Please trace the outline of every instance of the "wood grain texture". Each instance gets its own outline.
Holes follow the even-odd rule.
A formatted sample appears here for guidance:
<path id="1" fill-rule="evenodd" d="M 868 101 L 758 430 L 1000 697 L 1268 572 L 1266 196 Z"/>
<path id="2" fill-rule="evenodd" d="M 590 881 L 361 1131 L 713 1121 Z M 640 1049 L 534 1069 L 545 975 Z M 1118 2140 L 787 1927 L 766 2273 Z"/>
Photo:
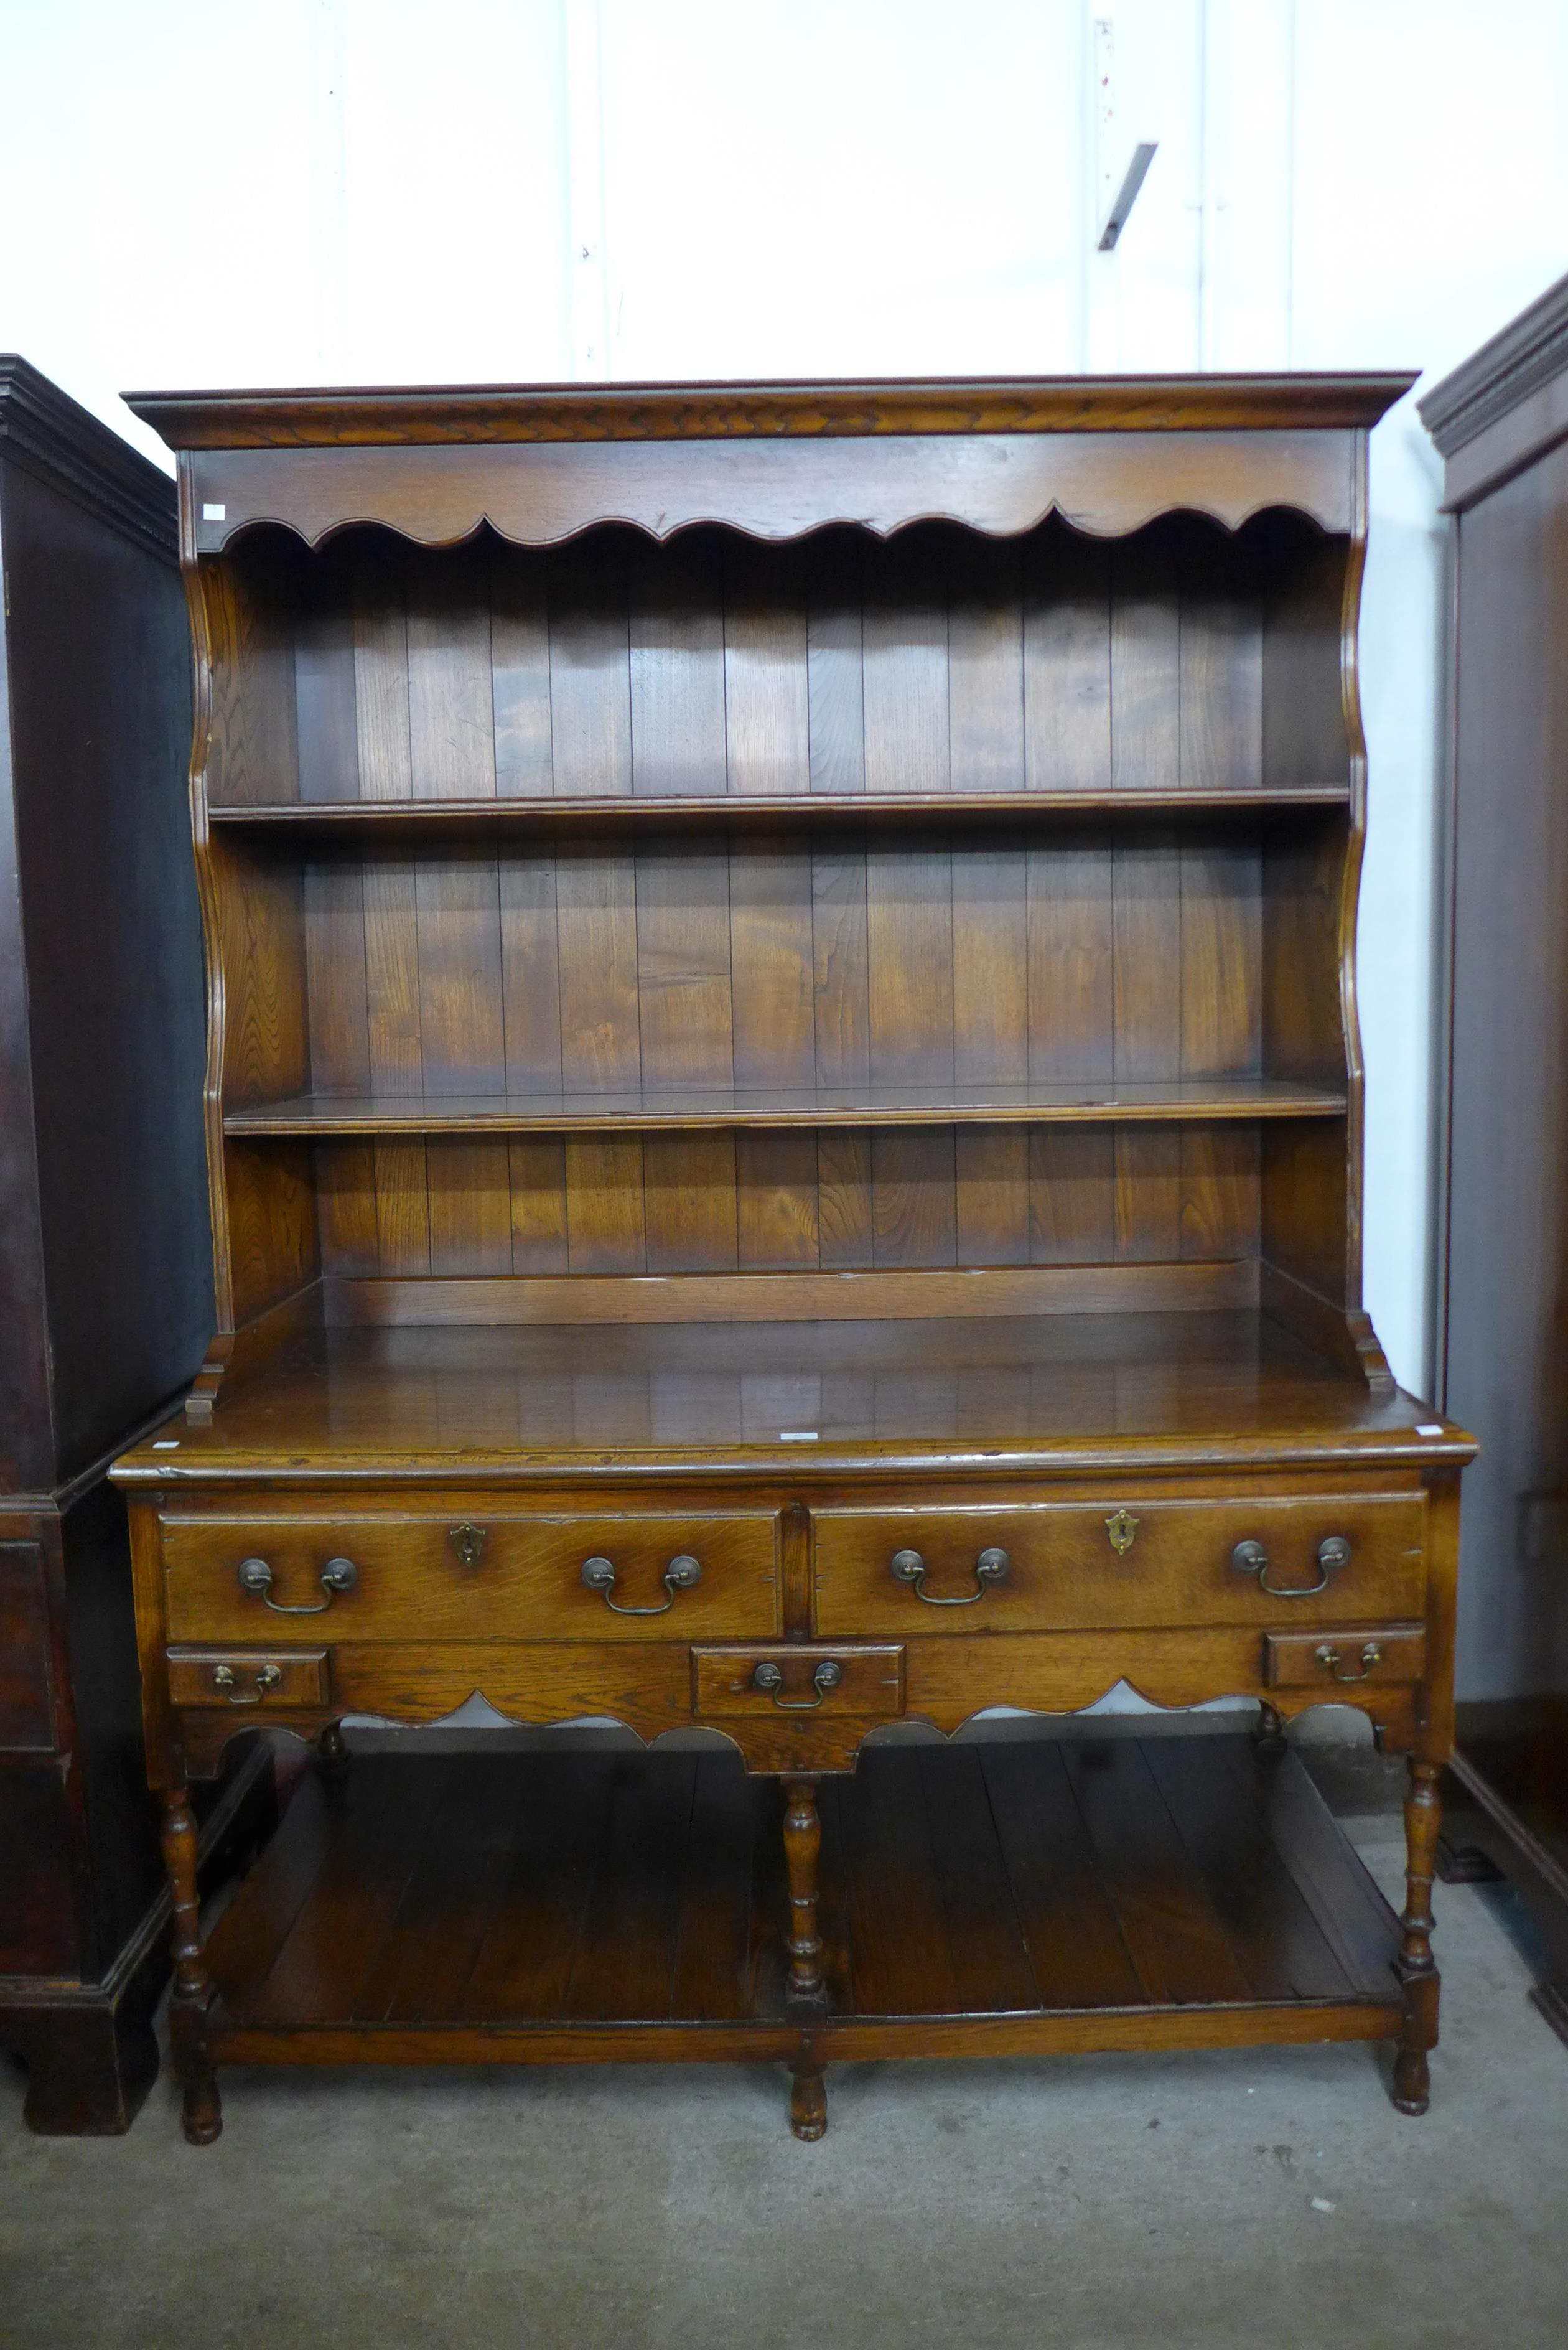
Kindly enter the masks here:
<path id="1" fill-rule="evenodd" d="M 319 1024 L 320 1092 L 233 1108 L 234 1134 L 470 1134 L 816 1125 L 1090 1118 L 1334 1117 L 1335 1094 L 1250 1076 L 1262 1062 L 1261 853 L 1247 834 L 1228 831 L 1193 846 L 1185 835 L 1042 849 L 1001 836 L 896 854 L 868 847 L 805 858 L 787 840 L 625 856 L 599 844 L 560 858 L 516 855 L 314 862 L 307 869 L 304 960 Z M 944 1153 L 950 1198 L 935 1226 L 887 1201 L 851 1216 L 950 1263 L 961 1222 L 971 1251 L 989 1223 L 1008 1263 L 1022 1248 L 1028 1180 L 1019 1154 L 956 1159 L 951 1144 L 923 1144 L 921 1198 L 934 1213 L 930 1149 Z M 1123 1191 L 1154 1181 L 1176 1203 L 1179 1144 L 1119 1147 Z M 1127 1253 L 1179 1253 L 1174 1206 L 1126 1211 Z M 747 1211 L 737 1193 L 714 1232 L 711 1269 L 732 1263 Z M 794 1249 L 820 1212 L 796 1206 Z M 966 1200 L 970 1170 L 990 1201 Z"/>
<path id="2" fill-rule="evenodd" d="M 235 1389 L 210 1427 L 183 1430 L 176 1456 L 139 1446 L 120 1466 L 123 1480 L 173 1494 L 237 1480 L 287 1491 L 289 1461 L 319 1455 L 327 1476 L 364 1464 L 389 1488 L 485 1474 L 531 1484 L 548 1472 L 603 1486 L 649 1475 L 619 1455 L 669 1448 L 691 1451 L 683 1475 L 763 1479 L 768 1494 L 832 1473 L 907 1477 L 910 1461 L 961 1477 L 1179 1474 L 1198 1458 L 1231 1491 L 1253 1471 L 1335 1478 L 1356 1467 L 1383 1480 L 1449 1476 L 1474 1448 L 1461 1430 L 1417 1438 L 1429 1409 L 1399 1392 L 1378 1397 L 1238 1297 L 1231 1274 L 1182 1264 L 1158 1268 L 1021 1268 L 905 1274 L 712 1276 L 684 1303 L 678 1284 L 649 1278 L 583 1285 L 580 1322 L 552 1283 L 531 1312 L 526 1283 L 478 1284 L 472 1307 L 426 1284 L 431 1318 L 421 1321 L 421 1298 L 344 1284 L 331 1326 L 296 1333 L 290 1348 Z M 780 1415 L 811 1391 L 821 1412 L 810 1448 L 780 1441 L 796 1420 L 749 1409 L 759 1378 Z"/>
<path id="3" fill-rule="evenodd" d="M 426 1271 L 514 1270 L 520 1274 L 643 1270 L 669 1272 L 1078 1263 L 1152 1261 L 1216 1263 L 1256 1256 L 1261 1212 L 1259 1131 L 1254 1123 L 1151 1125 L 994 1123 L 994 1115 L 960 1125 L 898 1118 L 875 1128 L 652 1125 L 645 1131 L 511 1132 L 487 1142 L 483 1127 L 370 1141 L 344 1137 L 317 1143 L 314 1153 L 327 1271 L 391 1277 Z M 475 1186 L 498 1203 L 486 1211 L 485 1265 L 431 1265 L 429 1234 L 479 1211 Z M 612 1212 L 628 1259 L 609 1265 L 601 1256 L 612 1208 L 603 1192 L 613 1170 L 639 1184 L 639 1199 Z M 507 1201 L 514 1244 L 511 1265 L 496 1263 L 495 1220 Z M 340 1221 L 347 1194 L 365 1201 L 349 1263 Z"/>
<path id="4" fill-rule="evenodd" d="M 1344 558 L 1300 523 L 1272 515 L 1235 538 L 1194 517 L 1170 518 L 1108 546 L 1047 521 L 1013 544 L 923 524 L 887 546 L 835 530 L 801 550 L 698 529 L 665 548 L 611 526 L 551 550 L 488 544 L 430 552 L 352 530 L 312 559 L 272 537 L 244 546 L 239 576 L 214 601 L 214 727 L 208 783 L 214 808 L 463 801 L 503 814 L 553 801 L 845 798 L 954 792 L 966 798 L 1131 789 L 1227 793 L 1332 785 L 1345 775 L 1331 623 Z M 423 744 L 410 763 L 410 723 Z"/>
<path id="5" fill-rule="evenodd" d="M 1296 426 L 1332 432 L 1370 426 L 1416 380 L 1406 373 L 1241 376 L 843 380 L 828 383 L 571 385 L 319 391 L 131 392 L 126 402 L 176 448 L 327 445 L 361 442 L 421 446 L 502 440 L 811 435 L 1116 430 L 1133 432 Z"/>
<path id="6" fill-rule="evenodd" d="M 1352 497 L 1351 435 L 1284 431 L 1272 434 L 1201 431 L 1151 433 L 975 434 L 949 443 L 896 433 L 848 442 L 829 436 L 713 444 L 688 442 L 423 447 L 418 458 L 379 446 L 200 452 L 189 463 L 197 504 L 192 536 L 202 553 L 218 553 L 252 522 L 283 523 L 315 546 L 348 511 L 430 547 L 469 539 L 483 522 L 514 544 L 551 546 L 605 523 L 631 523 L 658 541 L 714 521 L 763 540 L 795 540 L 826 521 L 856 521 L 883 538 L 937 515 L 992 536 L 1022 533 L 1055 512 L 1075 528 L 1102 536 L 1130 533 L 1172 509 L 1192 509 L 1233 530 L 1270 508 L 1294 507 L 1329 531 L 1348 527 Z M 208 503 L 225 507 L 219 519 L 199 515 Z M 723 459 L 723 485 L 714 484 L 714 454 Z"/>
<path id="7" fill-rule="evenodd" d="M 1401 2011 L 1386 1962 L 1397 1928 L 1293 1759 L 1288 1791 L 1233 1736 L 1217 1741 L 1036 1742 L 876 1752 L 824 1794 L 820 1867 L 832 2008 L 820 2023 L 826 2055 L 899 2051 L 918 2021 L 931 2054 L 1013 2053 L 1068 2046 L 1214 2044 L 1215 2008 L 1236 2002 L 1265 2037 L 1394 2037 Z M 322 2061 L 574 2058 L 783 2054 L 785 2009 L 767 1856 L 780 1836 L 781 1795 L 722 1752 L 644 1756 L 591 1750 L 569 1754 L 449 1757 L 423 1773 L 411 1757 L 365 1757 L 340 1798 L 303 1787 L 286 1829 L 215 1933 L 208 1958 L 219 1988 L 215 2053 L 288 2063 L 313 2045 Z M 1140 1889 L 1119 1856 L 1116 1831 L 1158 1857 L 1158 1895 Z M 1227 1837 L 1244 1843 L 1252 1861 L 1244 1889 L 1215 1869 Z M 1334 1921 L 1351 1905 L 1368 1923 L 1354 1949 Z M 461 1870 L 441 1823 L 460 1818 Z"/>

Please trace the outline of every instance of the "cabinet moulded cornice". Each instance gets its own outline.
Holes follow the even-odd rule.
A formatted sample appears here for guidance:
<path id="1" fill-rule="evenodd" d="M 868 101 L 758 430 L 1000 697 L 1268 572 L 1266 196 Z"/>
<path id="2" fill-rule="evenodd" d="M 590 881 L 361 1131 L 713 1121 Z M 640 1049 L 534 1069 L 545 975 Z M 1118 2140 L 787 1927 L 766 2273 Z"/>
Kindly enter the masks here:
<path id="1" fill-rule="evenodd" d="M 818 382 L 680 383 L 129 392 L 125 403 L 176 450 L 222 449 L 618 440 L 848 437 L 1114 431 L 1370 428 L 1417 380 L 1412 373 L 934 379 Z"/>

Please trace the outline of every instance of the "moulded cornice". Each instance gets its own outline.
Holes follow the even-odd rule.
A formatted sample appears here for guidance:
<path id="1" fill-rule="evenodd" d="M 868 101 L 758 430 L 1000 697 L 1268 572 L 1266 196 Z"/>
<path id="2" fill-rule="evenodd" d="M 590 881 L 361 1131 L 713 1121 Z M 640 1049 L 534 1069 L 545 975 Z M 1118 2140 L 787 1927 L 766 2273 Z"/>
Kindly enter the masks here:
<path id="1" fill-rule="evenodd" d="M 0 450 L 171 562 L 178 559 L 177 500 L 174 483 L 19 355 L 0 352 Z"/>
<path id="2" fill-rule="evenodd" d="M 1417 404 L 1419 415 L 1444 458 L 1449 458 L 1568 367 L 1568 276 L 1563 277 L 1529 307 L 1429 390 Z"/>
<path id="3" fill-rule="evenodd" d="M 693 383 L 144 392 L 125 394 L 128 406 L 176 450 L 615 440 L 656 440 L 1182 430 L 1349 429 L 1371 426 L 1417 380 L 1405 373 L 1341 374 L 1286 374 L 751 383 L 735 385 Z"/>

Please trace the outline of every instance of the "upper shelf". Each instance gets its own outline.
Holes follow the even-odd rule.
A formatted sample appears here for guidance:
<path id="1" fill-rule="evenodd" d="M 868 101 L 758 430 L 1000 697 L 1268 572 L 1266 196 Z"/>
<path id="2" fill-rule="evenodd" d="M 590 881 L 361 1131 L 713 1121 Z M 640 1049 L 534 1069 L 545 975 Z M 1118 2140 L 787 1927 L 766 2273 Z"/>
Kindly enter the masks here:
<path id="1" fill-rule="evenodd" d="M 225 1111 L 225 1133 L 251 1137 L 544 1133 L 1064 1121 L 1093 1123 L 1334 1117 L 1345 1110 L 1345 1093 L 1263 1076 L 1093 1085 L 890 1086 L 800 1088 L 742 1087 L 470 1097 L 309 1095 Z"/>
<path id="2" fill-rule="evenodd" d="M 1094 791 L 740 795 L 736 794 L 572 795 L 551 800 L 509 797 L 304 801 L 212 806 L 210 820 L 225 830 L 275 830 L 311 840 L 490 833 L 544 835 L 660 831 L 770 831 L 802 824 L 836 828 L 895 822 L 921 827 L 1069 821 L 1089 816 L 1133 819 L 1153 816 L 1225 817 L 1348 806 L 1349 785 L 1340 783 L 1275 788 L 1127 788 Z"/>

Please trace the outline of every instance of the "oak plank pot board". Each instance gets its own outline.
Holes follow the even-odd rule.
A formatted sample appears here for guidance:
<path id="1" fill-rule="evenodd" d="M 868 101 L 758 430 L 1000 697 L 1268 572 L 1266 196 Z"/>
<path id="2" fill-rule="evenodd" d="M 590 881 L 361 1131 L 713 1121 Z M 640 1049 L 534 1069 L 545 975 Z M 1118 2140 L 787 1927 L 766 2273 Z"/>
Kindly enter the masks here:
<path id="1" fill-rule="evenodd" d="M 1459 1704 L 1445 1875 L 1507 1874 L 1532 1913 L 1545 1960 L 1535 2003 L 1568 2043 L 1568 1452 L 1562 1295 L 1568 1222 L 1561 1128 L 1568 1098 L 1563 953 L 1568 936 L 1568 838 L 1562 764 L 1568 698 L 1568 280 L 1562 280 L 1424 398 L 1419 411 L 1445 461 L 1445 505 L 1452 516 L 1449 1075 L 1439 1283 L 1443 1392 L 1475 1428 L 1485 1448 L 1466 1514 L 1469 1608 L 1460 1615 L 1461 1678 L 1478 1695 Z"/>
<path id="2" fill-rule="evenodd" d="M 192 699 L 173 484 L 18 356 L 0 354 L 0 2048 L 26 2064 L 26 2124 L 44 2134 L 114 2133 L 126 2129 L 158 2071 L 152 2014 L 168 1973 L 168 1897 L 140 1752 L 138 1666 L 126 1505 L 107 1474 L 114 1455 L 170 1409 L 203 1360 L 213 1311 L 210 1249 L 204 1226 L 200 1091 L 204 1057 L 200 925 L 183 799 Z M 228 1843 L 265 1828 L 272 1762 L 257 1750 L 202 1802 L 210 1867 Z"/>
<path id="3" fill-rule="evenodd" d="M 191 798 L 208 952 L 206 1096 L 217 1327 L 184 1414 L 118 1463 L 134 1525 L 147 1747 L 177 1909 L 175 2034 L 192 2138 L 218 2135 L 217 2063 L 777 2057 L 792 2069 L 794 2128 L 821 2135 L 830 2058 L 1371 2037 L 1394 2043 L 1397 2102 L 1423 2110 L 1438 2019 L 1428 1894 L 1450 1721 L 1459 1482 L 1472 1440 L 1396 1388 L 1360 1301 L 1362 1084 L 1353 963 L 1366 779 L 1354 667 L 1369 431 L 1405 378 L 1401 377 L 146 395 L 130 402 L 179 451 L 182 546 L 199 677 Z M 319 1739 L 324 1765 L 207 1948 L 193 1883 L 189 1789 L 258 1720 Z M 1354 1703 L 1410 1765 L 1408 1908 L 1387 1911 L 1279 1741 L 1282 1723 L 1322 1701 Z M 613 1716 L 653 1749 L 642 1758 L 350 1756 L 341 1721 L 439 1721 L 475 1694 L 520 1724 Z M 1254 1698 L 1262 1742 L 942 1744 L 988 1708 L 1070 1715 L 1124 1682 L 1163 1707 Z M 713 1752 L 669 1754 L 660 1734 L 698 1728 Z"/>

